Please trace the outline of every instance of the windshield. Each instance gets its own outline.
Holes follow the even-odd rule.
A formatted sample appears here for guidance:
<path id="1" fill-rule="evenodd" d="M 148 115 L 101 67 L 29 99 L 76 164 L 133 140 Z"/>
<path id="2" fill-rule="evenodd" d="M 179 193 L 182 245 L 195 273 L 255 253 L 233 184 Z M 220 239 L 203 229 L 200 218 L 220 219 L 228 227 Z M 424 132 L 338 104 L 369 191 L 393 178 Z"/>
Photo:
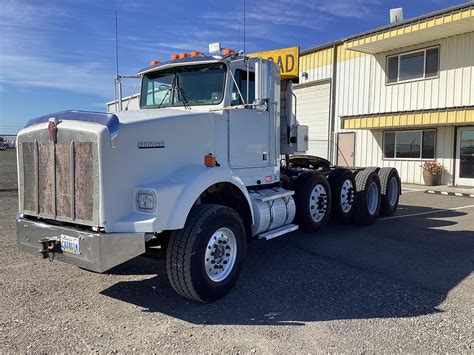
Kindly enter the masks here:
<path id="1" fill-rule="evenodd" d="M 226 68 L 224 63 L 218 63 L 216 64 L 174 68 L 166 71 L 151 73 L 144 76 L 142 85 L 141 104 L 141 108 L 156 108 L 174 106 L 203 105 L 213 105 L 218 104 L 223 100 Z"/>

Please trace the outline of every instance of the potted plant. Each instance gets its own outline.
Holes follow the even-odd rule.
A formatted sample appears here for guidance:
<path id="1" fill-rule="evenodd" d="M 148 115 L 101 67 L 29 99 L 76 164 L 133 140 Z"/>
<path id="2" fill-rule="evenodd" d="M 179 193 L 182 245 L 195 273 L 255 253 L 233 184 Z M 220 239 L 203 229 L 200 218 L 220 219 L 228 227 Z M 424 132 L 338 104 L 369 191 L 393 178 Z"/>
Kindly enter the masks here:
<path id="1" fill-rule="evenodd" d="M 441 177 L 445 170 L 444 166 L 438 163 L 434 162 L 424 162 L 423 167 L 423 178 L 426 186 L 434 186 L 439 185 L 441 178 Z"/>

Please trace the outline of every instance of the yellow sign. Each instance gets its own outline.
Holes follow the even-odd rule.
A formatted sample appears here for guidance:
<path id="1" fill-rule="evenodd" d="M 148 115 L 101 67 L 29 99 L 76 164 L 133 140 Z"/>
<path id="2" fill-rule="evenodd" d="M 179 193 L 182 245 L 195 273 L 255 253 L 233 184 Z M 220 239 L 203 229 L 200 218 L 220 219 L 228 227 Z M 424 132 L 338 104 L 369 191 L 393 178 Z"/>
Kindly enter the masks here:
<path id="1" fill-rule="evenodd" d="M 271 60 L 278 64 L 280 68 L 280 75 L 282 79 L 291 79 L 299 76 L 299 47 L 290 47 L 286 48 L 268 51 L 247 54 L 247 56 L 252 57 L 261 57 L 262 59 L 266 59 Z"/>

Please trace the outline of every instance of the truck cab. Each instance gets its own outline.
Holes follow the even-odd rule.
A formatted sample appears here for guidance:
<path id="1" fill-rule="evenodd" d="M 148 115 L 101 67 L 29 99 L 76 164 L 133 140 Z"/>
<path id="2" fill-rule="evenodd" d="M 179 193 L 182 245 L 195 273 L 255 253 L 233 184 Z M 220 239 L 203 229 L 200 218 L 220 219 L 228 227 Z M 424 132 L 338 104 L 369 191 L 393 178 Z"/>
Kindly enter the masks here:
<path id="1" fill-rule="evenodd" d="M 312 233 L 323 227 L 332 214 L 345 224 L 354 217 L 361 224 L 373 223 L 381 211 L 393 214 L 398 203 L 399 181 L 396 170 L 370 169 L 339 169 L 316 157 L 301 156 L 307 149 L 307 127 L 298 125 L 293 110 L 292 81 L 280 79 L 279 68 L 273 61 L 226 51 L 213 55 L 204 55 L 198 52 L 173 57 L 171 61 L 156 63 L 139 71 L 137 75 L 141 84 L 139 110 L 121 110 L 122 98 L 117 99 L 117 113 L 65 111 L 30 120 L 18 136 L 19 212 L 17 219 L 17 238 L 19 249 L 69 263 L 96 272 L 104 272 L 145 252 L 147 245 L 159 245 L 166 253 L 166 268 L 171 285 L 178 294 L 199 301 L 212 301 L 226 295 L 236 283 L 245 258 L 247 244 L 256 239 L 268 240 L 299 229 Z M 337 195 L 336 204 L 332 203 L 331 195 Z"/>

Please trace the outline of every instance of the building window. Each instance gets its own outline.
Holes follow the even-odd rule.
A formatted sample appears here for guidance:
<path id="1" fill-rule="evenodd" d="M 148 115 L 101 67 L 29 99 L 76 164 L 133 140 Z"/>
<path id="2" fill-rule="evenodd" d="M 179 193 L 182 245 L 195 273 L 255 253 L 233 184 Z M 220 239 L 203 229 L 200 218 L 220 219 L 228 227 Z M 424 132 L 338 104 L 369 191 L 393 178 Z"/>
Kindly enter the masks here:
<path id="1" fill-rule="evenodd" d="M 391 84 L 396 83 L 415 80 L 425 79 L 437 77 L 439 73 L 439 46 L 425 49 L 396 55 L 387 57 L 387 63 L 386 67 L 387 77 L 387 84 Z"/>
<path id="2" fill-rule="evenodd" d="M 414 130 L 412 131 L 390 131 L 384 132 L 383 149 L 384 158 L 391 159 L 413 159 L 417 160 L 424 159 L 435 159 L 436 130 Z"/>

